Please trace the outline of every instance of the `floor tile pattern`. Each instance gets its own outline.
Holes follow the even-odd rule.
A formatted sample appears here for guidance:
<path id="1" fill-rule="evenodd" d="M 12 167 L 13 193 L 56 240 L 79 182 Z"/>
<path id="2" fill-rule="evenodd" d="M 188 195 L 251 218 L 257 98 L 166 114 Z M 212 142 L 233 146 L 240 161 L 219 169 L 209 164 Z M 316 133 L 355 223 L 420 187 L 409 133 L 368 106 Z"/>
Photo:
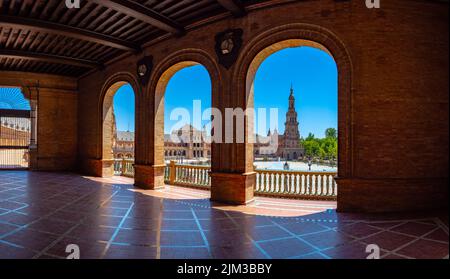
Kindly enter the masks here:
<path id="1" fill-rule="evenodd" d="M 173 258 L 182 259 L 221 258 L 284 259 L 367 258 L 367 245 L 376 244 L 381 248 L 381 257 L 388 259 L 431 258 L 449 258 L 448 214 L 437 214 L 410 215 L 404 214 L 376 215 L 344 214 L 336 213 L 334 203 L 257 198 L 253 204 L 239 207 L 214 204 L 209 202 L 209 192 L 170 186 L 160 191 L 135 190 L 130 179 L 120 177 L 107 179 L 85 177 L 68 173 L 38 173 L 22 171 L 1 171 L 0 176 L 0 258 L 66 258 L 66 245 L 75 244 L 80 247 L 81 258 L 130 258 L 153 259 Z"/>

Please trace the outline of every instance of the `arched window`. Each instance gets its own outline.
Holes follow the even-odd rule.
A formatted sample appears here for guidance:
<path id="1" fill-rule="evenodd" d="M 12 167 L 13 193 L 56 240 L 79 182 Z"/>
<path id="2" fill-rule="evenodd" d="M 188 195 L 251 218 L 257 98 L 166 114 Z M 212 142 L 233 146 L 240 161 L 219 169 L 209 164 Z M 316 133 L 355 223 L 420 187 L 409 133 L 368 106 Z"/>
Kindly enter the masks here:
<path id="1" fill-rule="evenodd" d="M 266 142 L 262 143 L 259 152 L 255 152 L 256 158 L 269 155 L 275 158 L 280 157 L 280 162 L 276 164 L 255 159 L 255 165 L 262 168 L 268 168 L 283 169 L 283 161 L 296 160 L 304 153 L 316 158 L 337 157 L 337 138 L 327 138 L 326 133 L 327 129 L 337 129 L 338 121 L 338 74 L 337 65 L 333 57 L 325 50 L 299 40 L 281 42 L 271 47 L 272 52 L 262 54 L 258 61 L 262 61 L 257 68 L 253 81 L 254 89 L 252 93 L 256 115 L 254 120 L 255 126 L 255 133 L 261 138 L 276 130 L 281 137 L 275 148 L 267 147 Z M 309 169 L 307 164 L 291 164 L 291 170 L 305 171 Z M 265 119 L 260 119 L 259 109 L 266 109 Z M 278 109 L 276 117 L 270 114 L 270 109 Z M 318 169 L 324 169 L 338 171 L 327 166 L 319 166 Z M 281 92 L 274 95 L 273 92 Z M 274 117 L 278 121 L 273 121 Z"/>
<path id="2" fill-rule="evenodd" d="M 126 82 L 116 82 L 107 89 L 103 101 L 103 119 L 102 156 L 103 162 L 107 162 L 116 156 L 113 152 L 119 152 L 118 148 L 122 148 L 122 152 L 127 148 L 131 147 L 135 144 L 128 141 L 134 141 L 135 98 L 135 93 L 131 85 Z M 112 166 L 108 165 L 108 167 L 102 167 L 103 172 L 101 176 L 111 176 L 114 174 Z M 122 153 L 122 158 L 134 158 L 134 155 L 127 156 Z"/>

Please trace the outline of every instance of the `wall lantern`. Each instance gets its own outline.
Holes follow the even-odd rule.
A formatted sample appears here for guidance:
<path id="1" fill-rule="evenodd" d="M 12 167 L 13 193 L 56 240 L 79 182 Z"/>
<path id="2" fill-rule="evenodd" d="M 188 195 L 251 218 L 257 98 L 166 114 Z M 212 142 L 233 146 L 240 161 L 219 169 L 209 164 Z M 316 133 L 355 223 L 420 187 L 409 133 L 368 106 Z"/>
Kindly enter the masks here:
<path id="1" fill-rule="evenodd" d="M 147 83 L 149 80 L 150 76 L 153 66 L 153 57 L 151 56 L 146 56 L 137 62 L 137 74 L 140 81 L 143 85 L 147 84 Z"/>

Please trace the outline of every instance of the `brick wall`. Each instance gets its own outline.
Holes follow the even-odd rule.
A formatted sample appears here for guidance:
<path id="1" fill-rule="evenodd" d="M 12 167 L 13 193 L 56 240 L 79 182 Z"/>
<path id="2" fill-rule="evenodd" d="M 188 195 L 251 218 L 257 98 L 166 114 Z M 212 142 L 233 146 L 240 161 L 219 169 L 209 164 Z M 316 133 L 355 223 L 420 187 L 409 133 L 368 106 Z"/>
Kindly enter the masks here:
<path id="1" fill-rule="evenodd" d="M 31 165 L 32 170 L 58 171 L 63 170 L 74 170 L 77 157 L 77 120 L 78 116 L 77 111 L 78 104 L 77 87 L 77 80 L 72 78 L 41 74 L 27 73 L 0 72 L 0 86 L 7 86 L 22 87 L 25 97 L 30 100 L 37 100 L 38 111 L 37 136 L 37 150 L 32 152 Z"/>
<path id="2" fill-rule="evenodd" d="M 236 19 L 224 19 L 188 32 L 186 36 L 165 40 L 145 48 L 144 53 L 122 57 L 102 71 L 93 72 L 79 81 L 78 152 L 81 166 L 89 159 L 100 159 L 100 149 L 101 126 L 99 122 L 99 105 L 102 89 L 108 78 L 120 72 L 128 72 L 134 75 L 136 62 L 145 54 L 154 56 L 155 72 L 168 56 L 186 49 L 199 49 L 215 60 L 214 35 L 228 28 L 244 28 L 244 48 L 258 35 L 270 29 L 289 24 L 303 23 L 321 27 L 335 35 L 345 47 L 351 59 L 351 71 L 339 73 L 351 76 L 351 97 L 346 101 L 351 109 L 346 112 L 351 120 L 349 132 L 344 135 L 349 141 L 347 159 L 340 153 L 339 161 L 344 161 L 349 171 L 339 179 L 339 209 L 343 211 L 379 211 L 418 210 L 448 206 L 448 40 L 448 4 L 432 1 L 400 1 L 382 1 L 382 8 L 378 10 L 368 10 L 362 1 L 341 2 L 329 1 L 303 1 L 251 11 L 247 17 Z M 247 172 L 252 152 L 245 152 L 245 145 L 213 145 L 213 159 L 225 154 L 215 166 L 219 172 Z M 212 83 L 219 82 L 216 103 L 225 106 L 235 106 L 241 93 L 234 90 L 233 84 L 237 82 L 233 75 L 236 65 L 228 71 L 218 65 L 220 80 L 214 78 Z M 155 100 L 146 100 L 153 94 L 141 86 L 142 95 L 140 101 L 150 105 L 145 108 L 151 116 Z M 148 120 L 137 117 L 137 137 L 144 137 L 144 125 L 149 125 Z M 137 147 L 140 151 L 153 152 L 153 139 L 149 138 L 145 147 Z M 146 163 L 152 165 L 151 157 Z M 237 79 L 246 79 L 240 75 Z"/>

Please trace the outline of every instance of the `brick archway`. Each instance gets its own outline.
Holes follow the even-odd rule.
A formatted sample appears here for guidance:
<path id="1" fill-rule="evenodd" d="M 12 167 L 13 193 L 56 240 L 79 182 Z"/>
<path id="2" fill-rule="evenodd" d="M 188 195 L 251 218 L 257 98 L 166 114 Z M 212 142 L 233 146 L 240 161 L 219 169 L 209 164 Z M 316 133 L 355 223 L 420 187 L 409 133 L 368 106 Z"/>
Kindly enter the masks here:
<path id="1" fill-rule="evenodd" d="M 221 78 L 218 67 L 213 56 L 200 49 L 185 49 L 174 53 L 156 65 L 146 91 L 145 103 L 138 104 L 138 116 L 148 120 L 143 126 L 139 126 L 144 136 L 140 139 L 147 141 L 142 143 L 138 137 L 137 140 L 136 151 L 138 155 L 135 166 L 135 185 L 142 188 L 153 189 L 164 187 L 164 98 L 167 85 L 174 74 L 186 67 L 197 65 L 201 65 L 206 68 L 210 76 L 212 93 L 212 101 L 213 107 L 220 93 Z"/>
<path id="2" fill-rule="evenodd" d="M 290 24 L 267 30 L 254 37 L 246 46 L 242 51 L 237 63 L 238 64 L 233 74 L 233 80 L 236 81 L 235 89 L 239 96 L 241 104 L 245 104 L 245 108 L 249 107 L 253 107 L 254 91 L 254 79 L 257 71 L 262 62 L 269 56 L 278 51 L 289 47 L 308 46 L 320 49 L 328 53 L 335 60 L 338 70 L 338 179 L 352 177 L 353 169 L 352 138 L 352 74 L 353 70 L 350 55 L 344 43 L 332 32 L 324 28 L 315 25 L 307 24 Z M 253 172 L 253 146 L 250 144 L 246 144 L 245 161 L 246 172 Z M 246 125 L 246 141 L 253 132 L 252 125 Z M 253 123 L 253 119 L 247 119 L 247 123 Z"/>
<path id="3" fill-rule="evenodd" d="M 99 101 L 99 114 L 100 118 L 99 123 L 99 130 L 101 133 L 99 147 L 97 151 L 99 160 L 97 160 L 95 171 L 97 176 L 106 177 L 114 176 L 114 158 L 111 147 L 112 147 L 115 127 L 112 127 L 114 115 L 113 114 L 113 99 L 118 89 L 127 84 L 130 84 L 133 89 L 135 101 L 135 105 L 138 101 L 139 93 L 139 87 L 135 77 L 131 74 L 126 72 L 122 72 L 114 75 L 107 80 L 102 88 Z"/>

